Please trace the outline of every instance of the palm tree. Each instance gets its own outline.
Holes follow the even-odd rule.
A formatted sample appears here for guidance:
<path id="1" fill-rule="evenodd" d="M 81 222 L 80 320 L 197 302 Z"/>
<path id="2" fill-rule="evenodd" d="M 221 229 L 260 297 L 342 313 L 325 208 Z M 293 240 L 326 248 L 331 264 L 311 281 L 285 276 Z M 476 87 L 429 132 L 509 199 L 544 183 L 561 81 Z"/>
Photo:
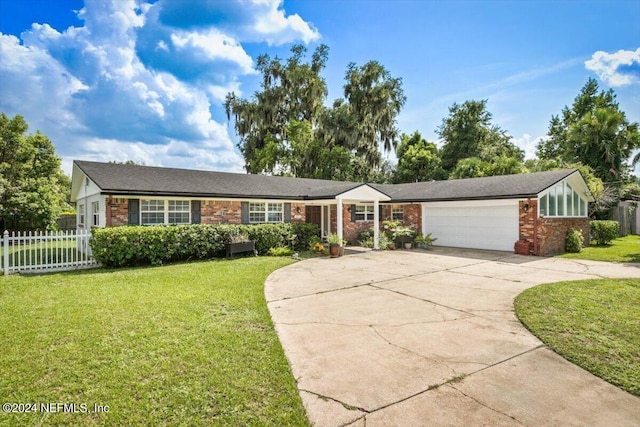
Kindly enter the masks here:
<path id="1" fill-rule="evenodd" d="M 591 112 L 586 113 L 582 118 L 570 127 L 568 137 L 572 150 L 575 154 L 575 160 L 580 161 L 592 167 L 597 175 L 605 182 L 618 182 L 624 170 L 624 164 L 631 154 L 632 150 L 639 145 L 640 138 L 638 134 L 637 124 L 628 124 L 623 112 L 613 108 L 598 108 Z"/>

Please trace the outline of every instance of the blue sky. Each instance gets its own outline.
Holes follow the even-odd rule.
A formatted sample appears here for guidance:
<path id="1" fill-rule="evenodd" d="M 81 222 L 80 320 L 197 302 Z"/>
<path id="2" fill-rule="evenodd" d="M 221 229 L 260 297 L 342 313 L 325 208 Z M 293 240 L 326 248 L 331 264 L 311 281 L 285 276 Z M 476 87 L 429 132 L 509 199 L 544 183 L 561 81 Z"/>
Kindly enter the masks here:
<path id="1" fill-rule="evenodd" d="M 640 1 L 531 1 L 309 0 L 215 1 L 197 0 L 119 1 L 43 0 L 0 0 L 0 111 L 24 116 L 34 133 L 37 128 L 52 139 L 68 173 L 73 159 L 98 160 L 129 160 L 154 165 L 242 172 L 244 163 L 235 146 L 237 138 L 224 115 L 222 104 L 225 94 L 232 90 L 249 97 L 259 86 L 254 62 L 261 52 L 286 58 L 292 43 L 306 44 L 311 52 L 321 42 L 330 47 L 328 64 L 323 74 L 329 87 L 328 103 L 342 95 L 343 78 L 348 62 L 380 61 L 394 77 L 402 77 L 407 102 L 398 119 L 399 130 L 408 134 L 418 129 L 427 139 L 437 141 L 435 130 L 454 102 L 486 98 L 494 123 L 505 129 L 529 156 L 533 156 L 537 141 L 545 136 L 550 118 L 571 102 L 589 77 L 595 77 L 603 89 L 613 88 L 629 121 L 640 121 Z"/>

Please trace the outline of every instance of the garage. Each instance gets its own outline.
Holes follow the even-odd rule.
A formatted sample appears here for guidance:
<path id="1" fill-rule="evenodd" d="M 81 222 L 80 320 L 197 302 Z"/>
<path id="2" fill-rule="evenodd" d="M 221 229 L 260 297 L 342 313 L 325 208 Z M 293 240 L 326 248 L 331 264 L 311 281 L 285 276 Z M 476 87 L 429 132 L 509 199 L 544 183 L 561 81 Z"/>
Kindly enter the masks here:
<path id="1" fill-rule="evenodd" d="M 505 251 L 513 251 L 514 243 L 519 239 L 519 225 L 518 200 L 511 200 L 475 201 L 462 201 L 423 203 L 423 230 L 438 239 L 434 245 L 465 248 L 486 249 Z"/>

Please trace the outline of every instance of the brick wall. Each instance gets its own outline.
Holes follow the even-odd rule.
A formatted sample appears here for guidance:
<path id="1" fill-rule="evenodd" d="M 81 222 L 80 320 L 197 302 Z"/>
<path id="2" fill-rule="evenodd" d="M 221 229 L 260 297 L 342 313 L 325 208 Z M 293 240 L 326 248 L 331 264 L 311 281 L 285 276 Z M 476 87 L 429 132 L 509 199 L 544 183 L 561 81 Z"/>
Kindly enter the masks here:
<path id="1" fill-rule="evenodd" d="M 589 218 L 566 218 L 538 217 L 536 225 L 537 205 L 537 200 L 528 200 L 519 202 L 519 239 L 530 242 L 531 250 L 535 252 L 534 243 L 537 237 L 537 254 L 541 256 L 551 256 L 565 252 L 565 242 L 568 231 L 573 228 L 581 230 L 584 238 L 584 247 L 589 244 Z M 526 213 L 524 207 L 527 203 L 530 207 Z M 534 229 L 537 224 L 537 236 Z"/>
<path id="2" fill-rule="evenodd" d="M 291 222 L 294 223 L 302 223 L 306 222 L 305 210 L 305 206 L 304 203 L 291 203 Z"/>
<path id="3" fill-rule="evenodd" d="M 589 246 L 589 218 L 540 218 L 538 221 L 538 243 L 539 249 L 538 254 L 542 256 L 549 256 L 559 254 L 565 252 L 565 242 L 568 231 L 573 228 L 581 230 L 584 239 L 583 246 Z"/>
<path id="4" fill-rule="evenodd" d="M 107 201 L 106 208 L 106 226 L 121 226 L 128 225 L 128 199 L 120 198 L 109 196 Z"/>
<path id="5" fill-rule="evenodd" d="M 347 240 L 350 244 L 357 244 L 358 236 L 359 232 L 370 230 L 373 226 L 373 221 L 365 221 L 351 222 L 351 213 L 349 209 L 351 205 L 343 205 L 343 238 Z M 421 206 L 417 204 L 408 204 L 403 207 L 404 215 L 403 225 L 408 226 L 413 226 L 419 234 L 422 232 L 421 227 Z M 336 217 L 337 205 L 330 206 L 331 224 L 331 233 L 337 233 L 337 221 Z M 380 222 L 387 220 L 391 220 L 391 205 L 381 205 L 382 211 Z"/>
<path id="6" fill-rule="evenodd" d="M 201 224 L 241 224 L 242 220 L 241 206 L 241 202 L 237 201 L 201 200 Z"/>
<path id="7" fill-rule="evenodd" d="M 241 224 L 242 220 L 241 205 L 241 201 L 201 200 L 201 224 Z M 128 199 L 120 198 L 116 198 L 109 196 L 106 209 L 107 226 L 123 226 L 128 224 Z M 305 207 L 304 203 L 291 203 L 291 222 L 297 222 L 304 223 L 306 219 L 305 214 Z"/>

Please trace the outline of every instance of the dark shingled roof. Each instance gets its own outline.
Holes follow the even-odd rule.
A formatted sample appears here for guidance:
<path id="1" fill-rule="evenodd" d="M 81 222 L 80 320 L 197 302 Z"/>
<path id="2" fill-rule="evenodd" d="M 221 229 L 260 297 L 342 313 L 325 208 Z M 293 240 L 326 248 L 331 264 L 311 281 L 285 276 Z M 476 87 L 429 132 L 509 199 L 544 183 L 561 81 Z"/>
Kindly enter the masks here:
<path id="1" fill-rule="evenodd" d="M 294 200 L 331 199 L 347 191 L 359 187 L 362 183 L 218 172 L 83 161 L 73 161 L 105 194 L 121 194 L 205 197 L 282 199 Z M 389 196 L 395 202 L 443 201 L 534 197 L 539 193 L 559 182 L 577 170 L 573 169 L 515 175 L 509 175 L 467 179 L 400 184 L 368 184 L 373 188 Z"/>
<path id="2" fill-rule="evenodd" d="M 559 182 L 575 172 L 575 168 L 570 170 L 562 170 L 511 175 L 495 176 L 478 178 L 412 183 L 391 185 L 371 184 L 371 186 L 389 195 L 393 201 L 401 202 L 422 201 L 443 201 L 518 198 L 534 197 L 539 193 Z"/>
<path id="3" fill-rule="evenodd" d="M 314 199 L 333 198 L 337 195 L 362 185 L 361 183 L 270 176 L 180 169 L 84 161 L 73 161 L 105 194 L 173 195 L 203 197 L 263 198 L 268 199 Z"/>

